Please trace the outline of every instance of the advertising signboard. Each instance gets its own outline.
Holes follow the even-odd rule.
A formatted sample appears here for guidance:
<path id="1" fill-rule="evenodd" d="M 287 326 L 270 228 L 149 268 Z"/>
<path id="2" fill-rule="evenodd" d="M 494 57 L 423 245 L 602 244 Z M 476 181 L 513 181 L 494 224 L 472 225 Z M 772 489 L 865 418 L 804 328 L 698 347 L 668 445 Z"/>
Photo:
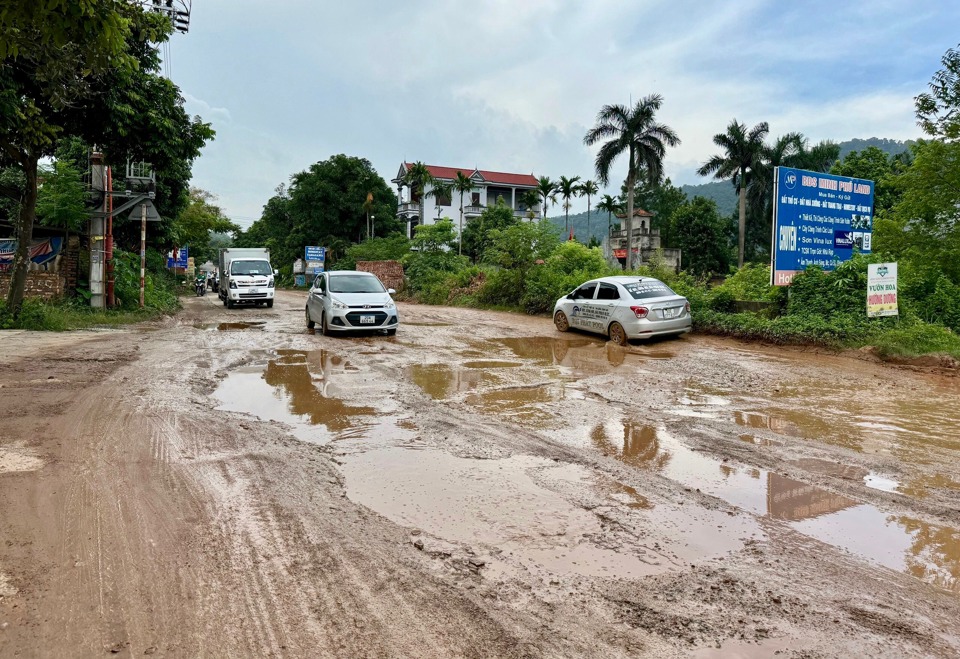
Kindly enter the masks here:
<path id="1" fill-rule="evenodd" d="M 188 267 L 188 257 L 189 259 L 188 247 L 183 247 L 176 250 L 169 251 L 167 255 L 167 268 L 182 268 L 184 269 Z"/>
<path id="2" fill-rule="evenodd" d="M 774 175 L 774 228 L 772 240 L 772 284 L 779 286 L 789 285 L 795 275 L 814 265 L 831 271 L 840 263 L 850 259 L 856 249 L 863 253 L 871 253 L 874 185 L 871 181 L 777 166 Z"/>
<path id="3" fill-rule="evenodd" d="M 867 314 L 869 318 L 899 315 L 897 287 L 898 283 L 897 263 L 868 264 Z"/>
<path id="4" fill-rule="evenodd" d="M 316 276 L 324 271 L 325 257 L 325 247 L 315 246 L 306 246 L 305 250 L 306 274 Z"/>

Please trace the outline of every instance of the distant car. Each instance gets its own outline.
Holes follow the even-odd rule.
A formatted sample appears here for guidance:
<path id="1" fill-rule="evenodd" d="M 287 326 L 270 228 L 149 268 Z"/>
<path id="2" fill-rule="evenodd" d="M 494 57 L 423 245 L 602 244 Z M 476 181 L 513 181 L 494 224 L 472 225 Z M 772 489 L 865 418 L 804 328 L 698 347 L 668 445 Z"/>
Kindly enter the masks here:
<path id="1" fill-rule="evenodd" d="M 399 325 L 398 311 L 391 295 L 396 291 L 384 287 L 379 278 L 369 272 L 353 271 L 334 271 L 322 273 L 316 277 L 309 292 L 305 311 L 307 328 L 313 328 L 319 323 L 321 335 L 336 332 L 371 330 L 383 331 L 389 335 L 395 334 Z"/>
<path id="2" fill-rule="evenodd" d="M 641 339 L 664 335 L 679 335 L 691 330 L 692 322 L 689 303 L 685 297 L 676 294 L 660 280 L 650 277 L 628 276 L 615 276 L 591 280 L 583 284 L 568 295 L 558 300 L 554 310 L 554 324 L 561 333 L 574 328 L 607 335 L 612 341 L 625 346 L 629 339 Z"/>

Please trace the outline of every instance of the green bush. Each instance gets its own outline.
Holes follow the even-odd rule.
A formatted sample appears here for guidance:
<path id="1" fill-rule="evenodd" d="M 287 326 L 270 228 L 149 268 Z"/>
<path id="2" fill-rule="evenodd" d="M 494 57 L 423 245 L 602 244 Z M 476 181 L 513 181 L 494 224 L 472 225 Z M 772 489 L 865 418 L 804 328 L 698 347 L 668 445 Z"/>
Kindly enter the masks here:
<path id="1" fill-rule="evenodd" d="M 725 313 L 733 313 L 736 309 L 736 299 L 732 293 L 727 289 L 721 287 L 713 290 L 707 296 L 707 306 L 710 310 Z"/>
<path id="2" fill-rule="evenodd" d="M 771 301 L 776 294 L 778 288 L 770 285 L 770 267 L 766 265 L 753 264 L 747 263 L 724 281 L 719 288 L 729 293 L 734 301 Z"/>

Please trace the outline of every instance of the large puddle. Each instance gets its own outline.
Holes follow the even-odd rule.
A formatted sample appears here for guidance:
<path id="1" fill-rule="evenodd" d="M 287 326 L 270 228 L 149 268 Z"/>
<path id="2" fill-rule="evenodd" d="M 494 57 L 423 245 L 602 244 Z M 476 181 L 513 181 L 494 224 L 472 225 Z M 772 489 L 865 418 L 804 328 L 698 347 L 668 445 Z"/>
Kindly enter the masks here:
<path id="1" fill-rule="evenodd" d="M 508 348 L 516 357 L 533 362 L 541 366 L 553 366 L 560 367 L 565 375 L 580 377 L 608 373 L 626 364 L 639 365 L 648 360 L 661 360 L 673 358 L 674 353 L 656 346 L 639 346 L 622 347 L 610 342 L 588 337 L 569 336 L 564 338 L 538 337 L 506 338 L 491 340 L 490 345 Z"/>
<path id="2" fill-rule="evenodd" d="M 689 488 L 695 488 L 751 512 L 786 521 L 797 531 L 885 566 L 909 573 L 922 580 L 954 592 L 960 592 L 960 531 L 947 527 L 941 527 L 908 517 L 887 514 L 875 507 L 835 493 L 761 469 L 730 464 L 686 447 L 663 429 L 626 420 L 595 425 L 586 429 L 589 441 L 600 451 L 634 467 L 653 470 Z M 858 472 L 852 476 L 866 479 L 877 475 Z"/>

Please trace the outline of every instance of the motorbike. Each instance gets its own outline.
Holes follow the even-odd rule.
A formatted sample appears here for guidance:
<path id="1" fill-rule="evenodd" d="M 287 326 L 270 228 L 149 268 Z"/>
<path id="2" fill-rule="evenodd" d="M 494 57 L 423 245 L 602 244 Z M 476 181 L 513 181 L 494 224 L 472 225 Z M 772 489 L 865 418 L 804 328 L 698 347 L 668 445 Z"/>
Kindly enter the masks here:
<path id="1" fill-rule="evenodd" d="M 197 296 L 204 296 L 206 292 L 206 284 L 203 278 L 197 278 L 195 282 L 195 291 Z"/>

